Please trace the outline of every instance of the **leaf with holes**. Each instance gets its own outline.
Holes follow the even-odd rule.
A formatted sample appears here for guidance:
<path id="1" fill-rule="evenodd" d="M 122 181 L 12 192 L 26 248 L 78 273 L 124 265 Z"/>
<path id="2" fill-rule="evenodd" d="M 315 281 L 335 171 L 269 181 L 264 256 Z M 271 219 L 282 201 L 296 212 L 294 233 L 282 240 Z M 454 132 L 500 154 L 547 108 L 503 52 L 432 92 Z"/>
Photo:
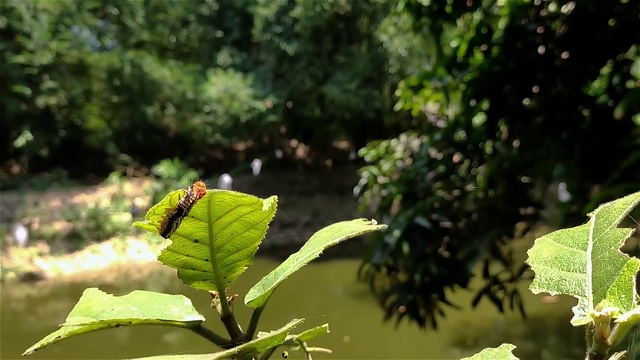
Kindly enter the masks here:
<path id="1" fill-rule="evenodd" d="M 598 305 L 613 309 L 615 314 L 623 314 L 633 310 L 638 302 L 635 290 L 635 276 L 640 266 L 640 260 L 621 253 L 620 248 L 624 242 L 632 233 L 632 229 L 617 227 L 620 223 L 640 201 L 640 191 L 612 202 L 603 204 L 589 214 L 590 220 L 585 224 L 572 228 L 559 230 L 539 238 L 528 252 L 527 262 L 535 273 L 535 277 L 530 287 L 533 293 L 567 294 L 578 298 L 578 304 L 573 308 L 574 316 L 571 321 L 573 325 L 583 325 L 592 321 L 591 315 L 595 313 Z"/>
<path id="2" fill-rule="evenodd" d="M 125 326 L 150 325 L 161 325 L 187 328 L 199 326 L 205 319 L 193 306 L 190 300 L 182 295 L 171 295 L 147 291 L 137 290 L 123 296 L 114 296 L 106 293 L 96 288 L 90 288 L 85 290 L 79 301 L 71 311 L 65 321 L 58 330 L 50 334 L 24 352 L 22 356 L 27 356 L 44 347 L 73 336 L 103 329 Z"/>
<path id="3" fill-rule="evenodd" d="M 230 287 L 252 262 L 259 245 L 265 236 L 269 225 L 275 214 L 277 206 L 277 197 L 273 196 L 265 199 L 233 191 L 219 190 L 208 190 L 205 196 L 196 203 L 174 232 L 170 235 L 171 245 L 163 250 L 158 259 L 166 265 L 176 269 L 179 277 L 186 284 L 194 288 L 206 290 L 214 290 Z M 159 228 L 167 209 L 174 209 L 180 198 L 184 196 L 186 190 L 178 190 L 168 194 L 164 199 L 150 209 L 146 215 L 144 222 L 135 222 L 133 225 L 159 235 Z"/>

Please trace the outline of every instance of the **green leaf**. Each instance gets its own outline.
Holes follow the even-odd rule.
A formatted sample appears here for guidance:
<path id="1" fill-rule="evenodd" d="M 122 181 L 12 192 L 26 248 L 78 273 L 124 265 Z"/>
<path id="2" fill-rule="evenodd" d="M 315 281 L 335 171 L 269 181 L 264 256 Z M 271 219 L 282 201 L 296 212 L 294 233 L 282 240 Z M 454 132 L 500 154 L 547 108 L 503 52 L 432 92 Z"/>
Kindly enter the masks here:
<path id="1" fill-rule="evenodd" d="M 265 199 L 237 192 L 222 190 L 208 190 L 206 195 L 196 203 L 177 229 L 170 237 L 172 244 L 164 249 L 158 259 L 166 265 L 177 269 L 179 278 L 188 286 L 205 290 L 215 290 L 231 286 L 253 261 L 256 252 L 267 231 L 268 226 L 276 212 L 277 200 L 275 196 Z M 135 222 L 133 225 L 159 235 L 158 229 L 167 208 L 173 209 L 186 190 L 178 190 L 170 193 L 161 201 L 150 209 L 146 215 L 145 222 Z"/>
<path id="2" fill-rule="evenodd" d="M 108 294 L 96 288 L 88 288 L 84 292 L 79 301 L 71 311 L 65 321 L 58 330 L 48 335 L 23 353 L 25 357 L 40 349 L 69 337 L 103 329 L 124 326 L 151 325 L 163 325 L 187 328 L 199 326 L 205 319 L 193 306 L 190 300 L 182 295 L 172 295 L 147 291 L 137 290 L 119 297 Z"/>
<path id="3" fill-rule="evenodd" d="M 375 231 L 385 229 L 388 225 L 378 225 L 375 220 L 359 219 L 354 220 L 339 222 L 326 227 L 315 233 L 304 245 L 299 251 L 291 255 L 275 269 L 251 288 L 245 297 L 245 304 L 252 307 L 260 307 L 264 305 L 277 286 L 292 274 L 317 257 L 327 248 L 348 239 L 361 235 Z"/>
<path id="4" fill-rule="evenodd" d="M 640 191 L 612 202 L 605 203 L 589 214 L 590 219 L 586 224 L 572 228 L 557 231 L 539 238 L 528 252 L 527 262 L 535 273 L 535 277 L 529 288 L 534 293 L 547 292 L 553 295 L 560 294 L 567 294 L 578 298 L 578 304 L 573 308 L 574 316 L 571 322 L 575 325 L 582 325 L 591 321 L 589 314 L 594 313 L 596 305 L 602 304 L 618 313 L 625 313 L 634 309 L 637 298 L 635 291 L 635 275 L 640 267 L 640 259 L 631 258 L 618 250 L 634 230 L 616 227 L 640 201 Z"/>
<path id="5" fill-rule="evenodd" d="M 620 343 L 627 335 L 635 329 L 637 329 L 637 326 L 640 322 L 640 307 L 636 307 L 631 311 L 622 314 L 615 320 L 616 326 L 616 330 L 613 332 L 608 340 L 613 347 Z"/>
<path id="6" fill-rule="evenodd" d="M 306 330 L 300 334 L 287 336 L 287 341 L 283 345 L 288 347 L 294 350 L 303 350 L 307 354 L 307 358 L 311 358 L 310 353 L 315 352 L 319 352 L 327 354 L 331 354 L 333 352 L 329 349 L 317 347 L 309 347 L 307 343 L 310 340 L 320 335 L 328 334 L 329 332 L 328 323 L 323 325 L 319 326 Z"/>
<path id="7" fill-rule="evenodd" d="M 329 328 L 328 324 L 323 324 L 323 325 L 310 329 L 307 330 L 297 335 L 292 336 L 298 341 L 302 342 L 306 342 L 320 335 L 328 334 L 329 332 Z"/>
<path id="8" fill-rule="evenodd" d="M 155 356 L 151 357 L 139 358 L 137 359 L 158 360 L 171 360 L 180 359 L 203 360 L 241 359 L 250 359 L 254 358 L 259 354 L 272 348 L 280 346 L 284 344 L 286 340 L 290 330 L 304 321 L 303 319 L 294 319 L 281 328 L 267 333 L 262 336 L 244 344 L 234 348 L 219 352 L 210 354 L 182 355 Z"/>
<path id="9" fill-rule="evenodd" d="M 517 360 L 518 358 L 513 355 L 512 352 L 516 346 L 511 344 L 503 344 L 496 348 L 487 348 L 476 354 L 470 357 L 464 358 L 460 360 Z"/>

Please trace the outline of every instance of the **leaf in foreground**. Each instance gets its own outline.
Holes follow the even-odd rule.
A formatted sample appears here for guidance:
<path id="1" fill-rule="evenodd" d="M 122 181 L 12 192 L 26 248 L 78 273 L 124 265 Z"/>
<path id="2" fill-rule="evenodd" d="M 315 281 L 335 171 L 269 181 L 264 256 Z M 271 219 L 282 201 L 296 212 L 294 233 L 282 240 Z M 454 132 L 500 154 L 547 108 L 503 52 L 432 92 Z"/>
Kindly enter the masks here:
<path id="1" fill-rule="evenodd" d="M 321 335 L 328 334 L 329 332 L 329 328 L 328 324 L 323 324 L 323 325 L 315 327 L 311 329 L 306 330 L 301 333 L 297 335 L 293 335 L 293 337 L 296 341 L 305 342 L 306 342 L 316 337 Z"/>
<path id="2" fill-rule="evenodd" d="M 537 239 L 534 245 L 528 252 L 527 262 L 535 273 L 535 277 L 529 288 L 534 293 L 567 294 L 578 298 L 578 304 L 573 308 L 574 316 L 571 322 L 575 325 L 583 325 L 590 321 L 589 314 L 593 312 L 596 306 L 602 302 L 622 313 L 630 311 L 635 307 L 637 296 L 635 292 L 635 275 L 640 267 L 640 259 L 631 258 L 618 250 L 632 233 L 632 229 L 618 228 L 619 224 L 640 201 L 640 191 L 612 202 L 604 204 L 589 214 L 590 218 L 586 224 L 572 228 L 556 231 Z"/>
<path id="3" fill-rule="evenodd" d="M 182 295 L 172 295 L 147 291 L 137 290 L 123 296 L 115 296 L 106 293 L 96 288 L 89 288 L 84 291 L 82 296 L 59 329 L 44 338 L 24 352 L 22 356 L 27 356 L 44 347 L 70 337 L 102 329 L 124 326 L 149 325 L 161 325 L 174 326 L 186 328 L 199 326 L 205 319 L 193 306 L 190 299 Z"/>
<path id="4" fill-rule="evenodd" d="M 263 278 L 251 288 L 245 297 L 245 304 L 252 307 L 260 307 L 264 305 L 272 293 L 278 285 L 292 274 L 317 257 L 327 248 L 348 239 L 361 235 L 375 231 L 385 229 L 388 225 L 378 225 L 375 220 L 359 219 L 354 220 L 339 222 L 326 227 L 315 233 L 304 245 L 299 251 L 291 255 L 282 263 L 269 274 Z"/>
<path id="5" fill-rule="evenodd" d="M 470 357 L 464 358 L 460 360 L 518 360 L 518 358 L 513 355 L 512 352 L 517 346 L 510 344 L 503 344 L 496 348 L 487 348 L 476 354 Z"/>
<path id="6" fill-rule="evenodd" d="M 174 360 L 179 359 L 202 360 L 244 359 L 250 359 L 256 357 L 256 355 L 272 348 L 283 345 L 287 339 L 290 330 L 304 321 L 303 319 L 294 319 L 281 328 L 267 333 L 262 333 L 264 335 L 240 346 L 220 352 L 208 354 L 180 355 L 154 356 L 152 357 L 138 358 L 138 360 Z"/>
<path id="7" fill-rule="evenodd" d="M 253 261 L 256 252 L 267 231 L 268 226 L 276 212 L 277 197 L 263 199 L 250 195 L 232 191 L 220 190 L 209 190 L 205 196 L 196 203 L 177 229 L 170 237 L 172 244 L 164 249 L 158 259 L 166 265 L 176 269 L 179 277 L 187 285 L 202 290 L 217 290 L 221 287 L 230 287 Z M 134 226 L 142 228 L 152 233 L 158 234 L 158 229 L 167 208 L 171 209 L 176 207 L 180 197 L 184 195 L 184 190 L 178 190 L 168 194 L 164 199 L 150 209 L 146 215 L 144 222 L 135 222 Z"/>

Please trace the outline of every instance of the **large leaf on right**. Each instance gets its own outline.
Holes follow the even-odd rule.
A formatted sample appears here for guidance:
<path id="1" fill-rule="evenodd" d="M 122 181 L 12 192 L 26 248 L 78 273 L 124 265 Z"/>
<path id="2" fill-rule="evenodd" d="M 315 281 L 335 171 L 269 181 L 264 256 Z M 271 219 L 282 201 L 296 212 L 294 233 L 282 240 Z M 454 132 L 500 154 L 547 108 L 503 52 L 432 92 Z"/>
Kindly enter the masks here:
<path id="1" fill-rule="evenodd" d="M 634 309 L 637 299 L 635 288 L 635 275 L 640 267 L 640 259 L 631 258 L 618 250 L 632 233 L 632 229 L 618 228 L 619 224 L 640 201 L 640 191 L 612 202 L 603 204 L 589 215 L 590 219 L 586 224 L 572 228 L 556 231 L 537 239 L 534 245 L 528 252 L 529 257 L 527 262 L 535 273 L 535 277 L 530 287 L 533 293 L 567 294 L 578 298 L 578 304 L 573 308 L 574 316 L 571 322 L 575 325 L 582 325 L 591 321 L 589 314 L 594 312 L 596 306 L 602 302 L 608 307 L 614 308 L 620 313 L 625 313 Z"/>
<path id="2" fill-rule="evenodd" d="M 299 251 L 291 255 L 275 269 L 251 288 L 245 297 L 245 304 L 252 307 L 260 307 L 264 305 L 277 286 L 292 274 L 311 261 L 316 258 L 327 248 L 348 239 L 371 232 L 385 229 L 388 225 L 379 225 L 375 220 L 361 219 L 339 222 L 326 227 L 315 233 L 305 244 Z"/>
<path id="3" fill-rule="evenodd" d="M 231 286 L 253 261 L 255 254 L 267 231 L 268 226 L 276 212 L 277 200 L 275 196 L 263 199 L 250 195 L 232 191 L 220 190 L 208 190 L 205 196 L 196 203 L 177 229 L 170 237 L 172 244 L 164 249 L 158 259 L 166 265 L 176 269 L 179 277 L 186 284 L 192 287 L 205 290 L 217 290 Z M 178 190 L 170 193 L 147 212 L 144 222 L 135 222 L 134 225 L 155 234 L 159 234 L 159 227 L 167 209 L 175 208 L 180 198 L 184 196 L 184 190 Z"/>

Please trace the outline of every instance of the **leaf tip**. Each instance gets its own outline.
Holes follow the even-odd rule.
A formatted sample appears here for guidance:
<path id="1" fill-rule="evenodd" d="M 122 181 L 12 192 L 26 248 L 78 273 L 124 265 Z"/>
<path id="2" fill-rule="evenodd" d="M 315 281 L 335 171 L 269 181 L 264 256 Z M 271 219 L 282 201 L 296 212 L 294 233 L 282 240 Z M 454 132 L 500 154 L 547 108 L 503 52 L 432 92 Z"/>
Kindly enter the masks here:
<path id="1" fill-rule="evenodd" d="M 33 353 L 38 350 L 36 349 L 32 350 L 32 348 L 30 348 L 28 349 L 20 355 L 23 357 L 29 356 L 33 354 Z"/>
<path id="2" fill-rule="evenodd" d="M 263 204 L 262 211 L 267 211 L 271 210 L 272 207 L 276 207 L 277 209 L 278 197 L 274 195 L 273 195 L 268 198 L 263 200 Z"/>
<path id="3" fill-rule="evenodd" d="M 366 225 L 371 226 L 377 228 L 374 230 L 382 230 L 387 228 L 389 226 L 386 224 L 380 224 L 374 219 L 361 218 L 360 220 L 364 222 L 365 224 Z"/>

